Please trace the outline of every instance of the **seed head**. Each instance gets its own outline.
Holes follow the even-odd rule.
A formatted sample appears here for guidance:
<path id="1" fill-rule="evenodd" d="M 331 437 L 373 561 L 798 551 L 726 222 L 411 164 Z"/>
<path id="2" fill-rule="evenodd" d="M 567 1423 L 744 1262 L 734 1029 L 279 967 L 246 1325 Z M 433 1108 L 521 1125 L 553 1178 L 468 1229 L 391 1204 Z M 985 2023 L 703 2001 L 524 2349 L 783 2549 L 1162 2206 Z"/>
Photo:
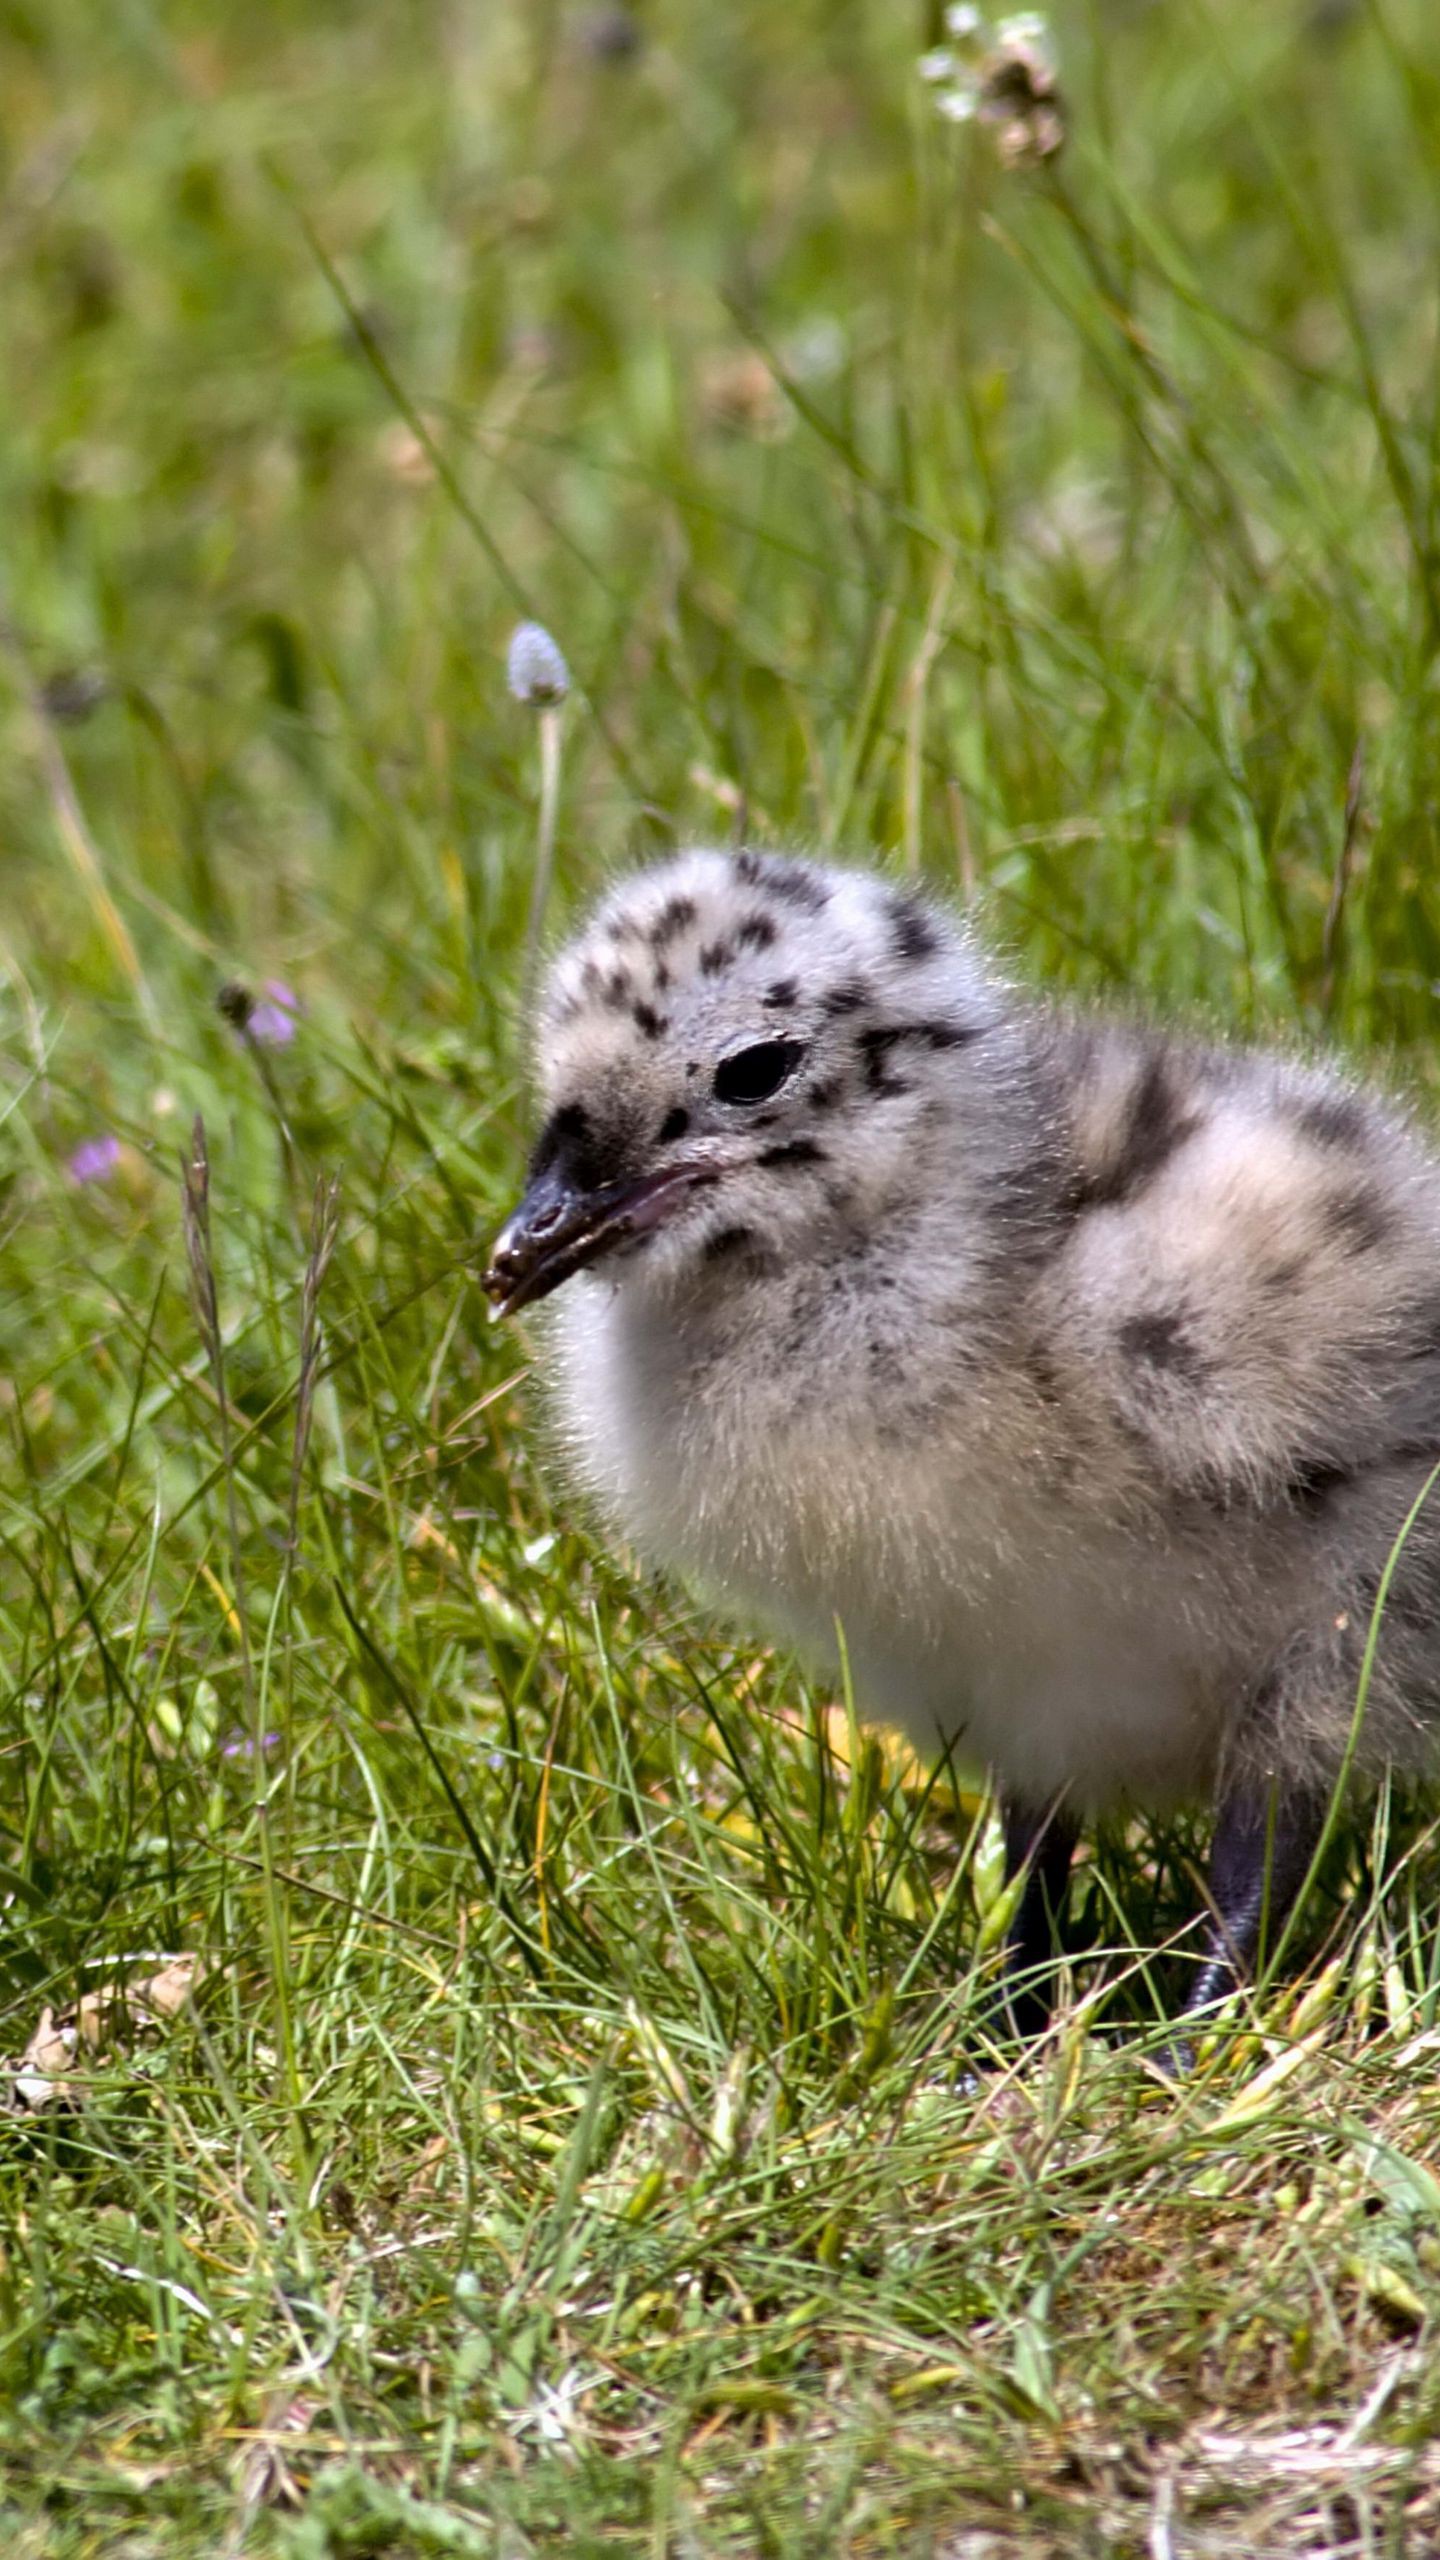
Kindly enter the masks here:
<path id="1" fill-rule="evenodd" d="M 284 1047 L 294 1040 L 298 1018 L 304 1009 L 300 997 L 284 982 L 267 978 L 258 1000 L 250 987 L 240 981 L 229 981 L 220 988 L 214 1001 L 223 1019 L 241 1036 L 272 1047 Z"/>
<path id="2" fill-rule="evenodd" d="M 241 981 L 227 981 L 217 992 L 215 999 L 216 1007 L 221 1016 L 233 1029 L 242 1034 L 248 1029 L 254 1010 L 254 996 L 249 988 Z"/>
<path id="3" fill-rule="evenodd" d="M 569 670 L 560 648 L 547 629 L 535 621 L 522 622 L 512 634 L 507 653 L 507 681 L 513 697 L 537 711 L 552 708 L 565 700 L 570 686 Z"/>
<path id="4" fill-rule="evenodd" d="M 108 698 L 111 688 L 107 678 L 97 670 L 82 668 L 66 668 L 51 675 L 40 688 L 40 703 L 52 721 L 64 724 L 77 724 L 89 718 Z"/>
<path id="5" fill-rule="evenodd" d="M 633 60 L 643 48 L 643 30 L 632 10 L 624 5 L 610 5 L 592 9 L 582 23 L 579 32 L 580 49 L 594 62 L 606 64 L 623 64 Z"/>

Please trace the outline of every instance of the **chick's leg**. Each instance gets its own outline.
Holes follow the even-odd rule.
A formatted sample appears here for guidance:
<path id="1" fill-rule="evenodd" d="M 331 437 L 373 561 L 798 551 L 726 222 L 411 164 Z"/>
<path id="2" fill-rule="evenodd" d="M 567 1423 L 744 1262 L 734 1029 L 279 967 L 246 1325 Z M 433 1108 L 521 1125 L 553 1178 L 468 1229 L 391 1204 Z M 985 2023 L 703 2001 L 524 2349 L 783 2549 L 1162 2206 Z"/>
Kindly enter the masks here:
<path id="1" fill-rule="evenodd" d="M 1004 1807 L 1005 1873 L 1008 1882 L 1024 1871 L 1025 1882 L 1008 1941 L 1006 2011 L 1019 2034 L 1041 2033 L 1051 2015 L 1054 1958 L 1060 1949 L 1060 1930 L 1077 1830 L 1059 1798 L 1040 1810 L 1008 1804 Z"/>
<path id="2" fill-rule="evenodd" d="M 1208 1885 L 1210 1912 L 1202 1960 L 1184 2002 L 1183 2014 L 1190 2018 L 1226 1996 L 1251 1972 L 1263 1945 L 1273 1946 L 1304 1880 L 1325 1821 L 1328 1799 L 1324 1793 L 1253 1780 L 1229 1788 L 1220 1797 L 1210 1859 Z"/>

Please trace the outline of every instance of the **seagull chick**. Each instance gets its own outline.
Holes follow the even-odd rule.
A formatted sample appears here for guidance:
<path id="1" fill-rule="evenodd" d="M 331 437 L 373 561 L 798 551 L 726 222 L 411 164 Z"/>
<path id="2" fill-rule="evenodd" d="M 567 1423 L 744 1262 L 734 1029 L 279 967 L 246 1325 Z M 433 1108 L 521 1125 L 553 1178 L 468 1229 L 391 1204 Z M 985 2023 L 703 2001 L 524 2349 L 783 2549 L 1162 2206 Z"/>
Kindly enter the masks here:
<path id="1" fill-rule="evenodd" d="M 1005 983 L 956 917 L 871 874 L 745 851 L 692 850 L 619 886 L 552 966 L 537 1022 L 543 1121 L 524 1200 L 496 1243 L 485 1286 L 506 1315 L 564 1289 L 544 1321 L 555 1409 L 575 1470 L 609 1522 L 649 1558 L 813 1658 L 834 1660 L 839 1621 L 859 1698 L 931 1754 L 951 1750 L 991 1771 L 1005 1809 L 1009 1872 L 1026 1871 L 1012 1956 L 1040 1983 L 1079 1825 L 1108 1809 L 1215 1801 L 1207 1941 L 1186 2008 L 1210 2004 L 1251 1964 L 1304 1881 L 1337 1780 L 1432 1770 L 1440 1721 L 1440 1494 L 1395 1545 L 1440 1453 L 1440 1166 L 1397 1108 L 1296 1057 L 1213 1045 L 1033 997 Z M 1364 1658 L 1388 1570 L 1374 1660 Z"/>

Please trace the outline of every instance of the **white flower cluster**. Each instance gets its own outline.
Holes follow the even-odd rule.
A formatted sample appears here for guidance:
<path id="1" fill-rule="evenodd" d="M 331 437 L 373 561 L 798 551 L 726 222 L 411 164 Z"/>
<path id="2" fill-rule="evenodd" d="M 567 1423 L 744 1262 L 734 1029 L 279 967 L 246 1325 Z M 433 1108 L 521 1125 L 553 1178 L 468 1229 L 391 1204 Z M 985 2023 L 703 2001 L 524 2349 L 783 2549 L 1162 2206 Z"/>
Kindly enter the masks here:
<path id="1" fill-rule="evenodd" d="M 965 0 L 958 0 L 945 11 L 947 42 L 920 57 L 919 74 L 933 89 L 936 111 L 949 122 L 978 121 L 997 128 L 996 143 L 1001 161 L 1008 166 L 1038 163 L 1056 155 L 1066 138 L 1054 46 L 1048 19 L 1038 11 L 1017 12 L 990 23 L 981 9 Z"/>

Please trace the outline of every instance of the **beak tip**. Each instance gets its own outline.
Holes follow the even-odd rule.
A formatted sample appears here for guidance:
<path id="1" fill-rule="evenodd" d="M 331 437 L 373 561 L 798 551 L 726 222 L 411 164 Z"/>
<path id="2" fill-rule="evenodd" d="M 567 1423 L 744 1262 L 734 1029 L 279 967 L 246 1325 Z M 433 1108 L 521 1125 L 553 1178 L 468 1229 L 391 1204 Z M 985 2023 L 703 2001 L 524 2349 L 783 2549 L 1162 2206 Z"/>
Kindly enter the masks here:
<path id="1" fill-rule="evenodd" d="M 678 1166 L 638 1181 L 612 1184 L 588 1193 L 575 1190 L 565 1177 L 552 1174 L 533 1182 L 524 1200 L 496 1237 L 479 1284 L 491 1302 L 490 1322 L 503 1321 L 550 1294 L 572 1276 L 620 1244 L 649 1233 L 673 1196 L 716 1178 L 710 1168 Z"/>
<path id="2" fill-rule="evenodd" d="M 509 1311 L 515 1283 L 515 1275 L 502 1273 L 493 1259 L 480 1276 L 480 1288 L 489 1301 L 488 1319 L 491 1324 L 502 1321 Z"/>

